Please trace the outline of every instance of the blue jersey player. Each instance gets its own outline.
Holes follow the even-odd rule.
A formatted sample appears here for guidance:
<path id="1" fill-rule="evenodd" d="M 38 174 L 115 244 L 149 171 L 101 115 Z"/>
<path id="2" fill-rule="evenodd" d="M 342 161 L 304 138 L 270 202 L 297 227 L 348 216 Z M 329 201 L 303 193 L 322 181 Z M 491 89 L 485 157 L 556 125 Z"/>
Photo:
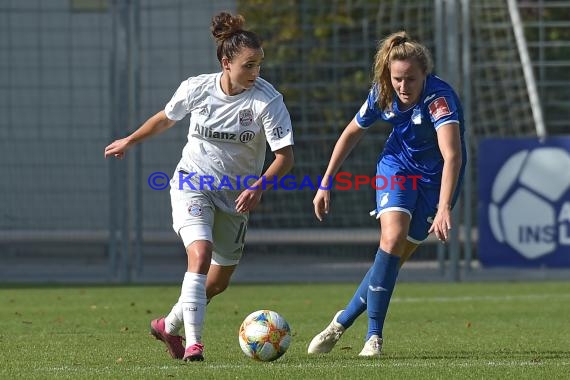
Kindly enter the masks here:
<path id="1" fill-rule="evenodd" d="M 451 210 L 458 196 L 466 161 L 463 118 L 460 101 L 451 86 L 430 72 L 433 65 L 429 51 L 422 45 L 410 39 L 404 31 L 389 36 L 381 42 L 375 57 L 373 85 L 366 100 L 354 118 L 346 127 L 336 143 L 322 183 L 313 201 L 316 216 L 321 221 L 330 208 L 330 185 L 327 181 L 335 175 L 344 161 L 368 128 L 378 121 L 388 123 L 393 129 L 377 162 L 377 176 L 384 179 L 398 179 L 396 186 L 386 186 L 382 183 L 377 183 L 376 208 L 372 213 L 379 220 L 380 232 L 379 247 L 372 265 L 344 310 L 338 312 L 326 329 L 313 338 L 308 348 L 309 354 L 330 352 L 345 330 L 366 310 L 368 315 L 368 330 L 364 347 L 358 356 L 375 357 L 381 354 L 383 325 L 400 267 L 412 254 L 418 246 L 432 231 L 440 241 L 447 241 L 452 224 Z M 415 181 L 405 181 L 411 177 Z"/>

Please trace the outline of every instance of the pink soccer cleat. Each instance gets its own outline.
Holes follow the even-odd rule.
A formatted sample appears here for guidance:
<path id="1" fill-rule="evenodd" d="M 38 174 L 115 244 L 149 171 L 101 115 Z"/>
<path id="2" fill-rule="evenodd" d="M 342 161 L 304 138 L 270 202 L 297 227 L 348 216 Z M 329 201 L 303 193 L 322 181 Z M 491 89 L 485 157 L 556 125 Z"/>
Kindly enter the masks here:
<path id="1" fill-rule="evenodd" d="M 204 360 L 203 351 L 204 347 L 202 343 L 196 343 L 190 346 L 191 347 L 186 348 L 183 359 L 185 361 L 202 361 Z"/>
<path id="2" fill-rule="evenodd" d="M 154 336 L 158 340 L 162 341 L 166 346 L 168 351 L 172 358 L 177 359 L 183 359 L 185 354 L 184 346 L 182 340 L 184 339 L 180 336 L 168 334 L 165 329 L 165 321 L 164 317 L 162 317 L 151 321 L 150 334 Z"/>

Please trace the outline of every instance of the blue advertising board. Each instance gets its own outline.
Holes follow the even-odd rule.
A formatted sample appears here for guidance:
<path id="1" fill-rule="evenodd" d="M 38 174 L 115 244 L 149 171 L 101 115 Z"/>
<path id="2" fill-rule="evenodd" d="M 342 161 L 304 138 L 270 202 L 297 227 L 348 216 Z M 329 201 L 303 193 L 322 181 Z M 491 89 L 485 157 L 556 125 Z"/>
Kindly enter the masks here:
<path id="1" fill-rule="evenodd" d="M 480 143 L 478 153 L 478 227 L 479 231 L 478 254 L 481 265 L 488 267 L 570 267 L 570 137 L 565 136 L 540 140 L 536 138 L 508 138 L 486 139 Z"/>

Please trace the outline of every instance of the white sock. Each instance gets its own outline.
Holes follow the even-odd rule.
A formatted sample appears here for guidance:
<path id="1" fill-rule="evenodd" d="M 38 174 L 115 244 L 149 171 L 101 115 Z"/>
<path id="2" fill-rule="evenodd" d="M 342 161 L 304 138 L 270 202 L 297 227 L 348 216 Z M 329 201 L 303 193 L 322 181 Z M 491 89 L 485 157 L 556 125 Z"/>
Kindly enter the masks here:
<path id="1" fill-rule="evenodd" d="M 180 302 L 177 302 L 173 307 L 171 311 L 165 318 L 165 329 L 168 334 L 173 335 L 179 335 L 180 330 L 183 325 L 183 317 L 182 306 Z"/>
<path id="2" fill-rule="evenodd" d="M 194 344 L 201 342 L 201 337 L 204 321 L 207 301 L 206 294 L 206 275 L 196 273 L 186 272 L 182 286 L 181 295 L 178 303 L 182 306 L 182 310 L 184 325 L 186 340 L 186 348 Z"/>

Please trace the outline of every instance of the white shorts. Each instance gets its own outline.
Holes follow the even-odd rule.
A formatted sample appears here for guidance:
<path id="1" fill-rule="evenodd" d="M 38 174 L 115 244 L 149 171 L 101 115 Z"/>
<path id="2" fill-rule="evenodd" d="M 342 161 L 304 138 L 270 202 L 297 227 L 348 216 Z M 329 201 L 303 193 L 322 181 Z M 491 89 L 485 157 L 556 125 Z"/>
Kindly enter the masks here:
<path id="1" fill-rule="evenodd" d="M 183 241 L 185 248 L 195 241 L 200 240 L 206 240 L 213 243 L 212 264 L 224 266 L 238 265 L 242 255 L 249 213 L 231 213 L 216 206 L 213 199 L 217 192 L 205 192 L 185 190 L 179 190 L 173 186 L 170 191 L 172 208 L 173 228 Z"/>

